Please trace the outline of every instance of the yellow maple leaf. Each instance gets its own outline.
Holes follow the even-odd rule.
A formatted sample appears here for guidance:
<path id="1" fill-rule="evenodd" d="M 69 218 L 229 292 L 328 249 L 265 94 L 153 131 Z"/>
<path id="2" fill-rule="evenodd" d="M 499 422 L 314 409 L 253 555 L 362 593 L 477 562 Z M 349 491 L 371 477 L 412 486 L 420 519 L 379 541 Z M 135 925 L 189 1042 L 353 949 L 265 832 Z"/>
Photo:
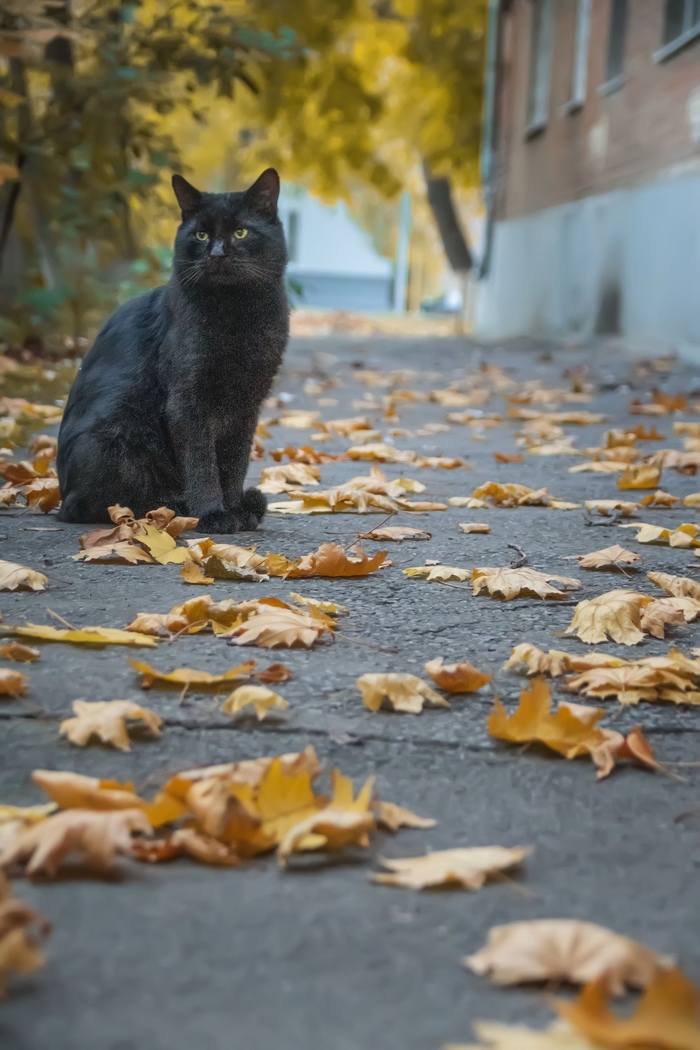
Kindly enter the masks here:
<path id="1" fill-rule="evenodd" d="M 0 647 L 0 656 L 6 659 L 16 662 L 34 662 L 40 659 L 40 651 L 17 642 L 10 642 Z"/>
<path id="2" fill-rule="evenodd" d="M 630 567 L 636 567 L 642 560 L 639 555 L 624 548 L 617 544 L 578 557 L 580 567 L 585 569 L 618 570 L 623 571 Z"/>
<path id="3" fill-rule="evenodd" d="M 224 701 L 221 707 L 222 712 L 229 714 L 237 714 L 249 707 L 253 708 L 259 721 L 265 719 L 271 709 L 281 709 L 288 708 L 289 704 L 282 696 L 270 689 L 260 686 L 240 686 L 231 693 Z"/>
<path id="4" fill-rule="evenodd" d="M 677 576 L 661 572 L 647 572 L 648 579 L 663 591 L 672 596 L 679 597 L 689 597 L 700 600 L 700 583 L 688 577 L 682 576 Z"/>
<path id="5" fill-rule="evenodd" d="M 419 714 L 427 702 L 428 706 L 449 708 L 450 704 L 421 679 L 414 675 L 401 673 L 375 674 L 363 674 L 356 680 L 356 684 L 362 695 L 363 703 L 370 711 L 378 712 L 382 706 L 386 705 L 397 711 L 405 713 Z"/>
<path id="6" fill-rule="evenodd" d="M 386 526 L 374 529 L 364 534 L 359 538 L 381 542 L 386 541 L 402 542 L 409 541 L 417 541 L 428 540 L 432 538 L 432 533 L 406 526 Z"/>
<path id="7" fill-rule="evenodd" d="M 627 490 L 656 489 L 660 483 L 662 471 L 660 467 L 650 464 L 644 464 L 636 466 L 632 466 L 625 470 L 617 483 L 617 487 L 621 490 Z"/>
<path id="8" fill-rule="evenodd" d="M 513 743 L 539 742 L 567 758 L 572 758 L 581 753 L 581 749 L 587 750 L 602 745 L 604 741 L 603 731 L 596 727 L 596 723 L 605 716 L 605 711 L 592 709 L 594 717 L 582 719 L 572 712 L 571 706 L 561 705 L 554 715 L 551 711 L 552 701 L 550 691 L 545 679 L 540 678 L 533 680 L 531 688 L 522 691 L 517 711 L 509 716 L 500 700 L 496 698 L 493 711 L 488 720 L 488 729 L 491 736 Z"/>
<path id="9" fill-rule="evenodd" d="M 329 806 L 308 816 L 303 820 L 289 828 L 281 840 L 277 852 L 279 867 L 285 867 L 291 854 L 299 849 L 307 850 L 311 848 L 317 849 L 338 850 L 353 844 L 365 848 L 369 845 L 369 834 L 376 827 L 373 815 L 368 812 Z"/>
<path id="10" fill-rule="evenodd" d="M 137 660 L 129 660 L 129 664 L 142 675 L 141 687 L 148 690 L 156 683 L 160 685 L 167 684 L 199 690 L 206 689 L 222 690 L 228 687 L 232 681 L 249 678 L 254 662 L 246 662 L 228 671 L 219 674 L 187 668 L 178 668 L 170 672 L 160 671 L 148 664 Z"/>
<path id="11" fill-rule="evenodd" d="M 181 571 L 181 576 L 184 581 L 189 584 L 202 585 L 209 585 L 215 582 L 213 577 L 206 576 L 201 567 L 195 561 L 190 559 L 183 564 Z"/>
<path id="12" fill-rule="evenodd" d="M 378 801 L 374 808 L 375 818 L 377 823 L 393 832 L 398 831 L 401 827 L 416 828 L 428 828 L 436 825 L 437 821 L 431 818 L 423 818 L 404 807 L 385 801 Z"/>
<path id="13" fill-rule="evenodd" d="M 0 697 L 17 697 L 22 695 L 26 692 L 27 686 L 27 680 L 26 675 L 14 669 L 0 668 Z"/>
<path id="14" fill-rule="evenodd" d="M 428 565 L 424 566 L 410 567 L 402 570 L 407 577 L 412 578 L 424 579 L 428 582 L 437 582 L 464 581 L 470 578 L 471 574 L 471 570 L 456 567 L 440 565 Z"/>
<path id="15" fill-rule="evenodd" d="M 267 648 L 312 648 L 325 632 L 332 633 L 332 626 L 334 622 L 327 617 L 323 620 L 318 617 L 289 608 L 271 608 L 267 611 L 261 607 L 255 614 L 251 616 L 243 623 L 233 628 L 230 634 L 232 644 L 261 646 Z"/>
<path id="16" fill-rule="evenodd" d="M 426 662 L 424 666 L 425 670 L 438 687 L 450 693 L 461 694 L 474 692 L 491 681 L 493 676 L 479 671 L 468 661 L 451 664 L 444 664 L 442 657 Z"/>
<path id="17" fill-rule="evenodd" d="M 32 781 L 42 790 L 62 809 L 73 809 L 71 808 L 104 810 L 141 808 L 142 801 L 134 791 L 132 784 L 109 780 L 103 780 L 70 772 L 59 772 L 44 770 L 33 770 Z"/>
<path id="18" fill-rule="evenodd" d="M 635 645 L 644 640 L 644 634 L 641 628 L 642 608 L 651 601 L 650 597 L 633 590 L 614 590 L 600 595 L 593 599 L 581 601 L 576 607 L 572 621 L 565 633 L 569 634 L 573 633 L 584 642 L 594 644 L 606 641 L 609 637 L 614 641 L 627 645 Z"/>
<path id="19" fill-rule="evenodd" d="M 664 527 L 642 522 L 619 525 L 622 528 L 634 528 L 638 530 L 636 537 L 638 543 L 652 543 L 665 544 L 683 549 L 694 547 L 700 547 L 700 526 L 693 523 L 685 523 L 673 528 Z"/>
<path id="20" fill-rule="evenodd" d="M 554 1005 L 560 1016 L 578 1031 L 596 1044 L 611 1048 L 662 1047 L 666 1050 L 700 1050 L 700 1035 L 699 996 L 696 987 L 680 970 L 660 968 L 655 974 L 633 1014 L 626 1017 L 619 1017 L 610 1011 L 607 1005 L 609 994 L 606 980 L 602 978 L 584 987 L 578 999 L 573 1002 L 556 1001 Z"/>
<path id="21" fill-rule="evenodd" d="M 126 722 L 130 720 L 141 721 L 156 737 L 160 736 L 160 729 L 163 719 L 154 712 L 131 701 L 123 700 L 90 703 L 78 700 L 73 702 L 72 706 L 75 717 L 65 720 L 61 724 L 59 733 L 66 736 L 73 743 L 79 746 L 85 746 L 94 735 L 104 743 L 124 751 L 131 750 Z"/>
<path id="22" fill-rule="evenodd" d="M 158 644 L 155 639 L 146 635 L 113 628 L 91 627 L 84 627 L 80 629 L 58 629 L 48 625 L 31 624 L 21 627 L 4 625 L 0 628 L 1 632 L 42 641 L 96 646 L 121 645 L 136 647 L 152 647 Z"/>

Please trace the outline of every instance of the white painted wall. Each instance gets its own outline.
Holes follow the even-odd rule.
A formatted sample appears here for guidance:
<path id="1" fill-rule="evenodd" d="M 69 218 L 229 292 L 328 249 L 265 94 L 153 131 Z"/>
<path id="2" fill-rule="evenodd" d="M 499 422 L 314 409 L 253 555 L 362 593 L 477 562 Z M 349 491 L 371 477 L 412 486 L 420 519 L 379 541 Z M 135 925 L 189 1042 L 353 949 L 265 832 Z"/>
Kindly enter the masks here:
<path id="1" fill-rule="evenodd" d="M 495 339 L 529 335 L 589 337 L 600 330 L 600 320 L 606 298 L 608 306 L 618 296 L 620 333 L 627 336 L 659 337 L 679 346 L 700 346 L 700 162 L 672 172 L 653 184 L 587 198 L 542 211 L 534 215 L 495 224 L 491 271 L 478 287 L 475 330 L 482 338 Z"/>
<path id="2" fill-rule="evenodd" d="M 379 254 L 372 243 L 370 236 L 354 221 L 343 202 L 327 205 L 302 190 L 284 187 L 280 199 L 279 210 L 286 227 L 286 217 L 290 211 L 297 211 L 298 247 L 296 259 L 289 264 L 288 271 L 292 277 L 306 273 L 322 274 L 326 276 L 361 276 L 365 278 L 392 278 L 393 263 Z"/>

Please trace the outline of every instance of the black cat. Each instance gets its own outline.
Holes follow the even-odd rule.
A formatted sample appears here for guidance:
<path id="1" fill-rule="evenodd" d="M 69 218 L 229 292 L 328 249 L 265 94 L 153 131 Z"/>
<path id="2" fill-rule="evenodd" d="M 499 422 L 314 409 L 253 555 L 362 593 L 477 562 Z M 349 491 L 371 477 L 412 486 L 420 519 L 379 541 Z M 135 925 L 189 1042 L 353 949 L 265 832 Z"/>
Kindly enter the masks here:
<path id="1" fill-rule="evenodd" d="M 63 500 L 58 517 L 65 522 L 107 522 L 107 506 L 117 503 L 130 507 L 137 516 L 162 505 L 199 518 L 202 530 L 217 533 L 255 529 L 264 515 L 267 500 L 257 488 L 242 489 L 259 412 L 279 367 L 288 338 L 289 314 L 284 277 L 287 255 L 283 228 L 277 213 L 279 179 L 275 169 L 267 169 L 246 192 L 200 193 L 180 175 L 173 175 L 173 187 L 182 212 L 182 222 L 176 233 L 173 274 L 168 284 L 123 305 L 110 317 L 87 355 L 71 391 L 59 433 L 57 466 Z"/>

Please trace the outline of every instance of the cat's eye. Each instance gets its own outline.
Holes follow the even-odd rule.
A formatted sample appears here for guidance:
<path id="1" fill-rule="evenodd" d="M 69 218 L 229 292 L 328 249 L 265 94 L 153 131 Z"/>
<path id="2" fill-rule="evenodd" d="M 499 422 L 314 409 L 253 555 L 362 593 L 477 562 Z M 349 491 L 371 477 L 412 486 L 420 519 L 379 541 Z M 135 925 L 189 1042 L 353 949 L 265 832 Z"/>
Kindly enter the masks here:
<path id="1" fill-rule="evenodd" d="M 235 230 L 233 234 L 234 238 L 241 239 L 248 235 L 248 231 L 246 228 L 240 228 Z"/>
<path id="2" fill-rule="evenodd" d="M 203 230 L 197 230 L 195 234 L 196 239 L 200 241 L 205 241 L 209 239 L 209 236 L 207 232 Z"/>

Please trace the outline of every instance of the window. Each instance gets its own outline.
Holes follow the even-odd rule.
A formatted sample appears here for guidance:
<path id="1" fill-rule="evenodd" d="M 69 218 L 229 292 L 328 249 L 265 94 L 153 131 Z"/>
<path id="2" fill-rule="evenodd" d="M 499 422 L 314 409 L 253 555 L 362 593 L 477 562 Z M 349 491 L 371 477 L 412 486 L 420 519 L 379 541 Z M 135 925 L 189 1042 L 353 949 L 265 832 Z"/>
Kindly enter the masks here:
<path id="1" fill-rule="evenodd" d="M 577 7 L 572 84 L 572 89 L 569 109 L 583 105 L 586 97 L 588 50 L 591 14 L 591 0 L 578 0 Z"/>
<path id="2" fill-rule="evenodd" d="M 611 0 L 608 45 L 606 67 L 606 82 L 615 86 L 620 86 L 624 68 L 625 44 L 628 7 L 627 0 Z"/>
<path id="3" fill-rule="evenodd" d="M 536 0 L 533 12 L 533 24 L 531 50 L 531 61 L 528 109 L 528 131 L 538 130 L 547 125 L 551 62 L 553 38 L 554 0 Z"/>
<path id="4" fill-rule="evenodd" d="M 656 57 L 661 58 L 673 53 L 684 45 L 700 35 L 700 0 L 666 0 L 665 7 L 663 30 L 663 47 Z"/>

